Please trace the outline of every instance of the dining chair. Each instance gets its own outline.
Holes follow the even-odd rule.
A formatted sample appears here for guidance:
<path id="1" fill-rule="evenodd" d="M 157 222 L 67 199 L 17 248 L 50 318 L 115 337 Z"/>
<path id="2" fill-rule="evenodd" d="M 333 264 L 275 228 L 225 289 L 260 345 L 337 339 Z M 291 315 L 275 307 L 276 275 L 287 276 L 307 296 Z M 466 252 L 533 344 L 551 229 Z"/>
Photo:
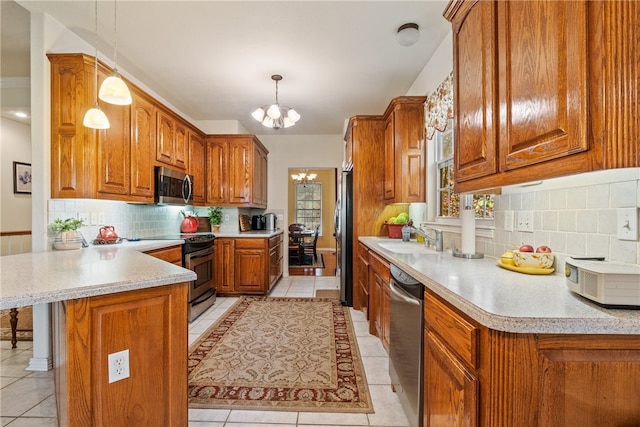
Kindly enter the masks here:
<path id="1" fill-rule="evenodd" d="M 302 241 L 299 243 L 302 249 L 303 255 L 312 255 L 314 260 L 316 261 L 318 260 L 317 253 L 317 243 L 319 232 L 320 225 L 317 225 L 315 229 L 313 240 L 309 242 Z"/>

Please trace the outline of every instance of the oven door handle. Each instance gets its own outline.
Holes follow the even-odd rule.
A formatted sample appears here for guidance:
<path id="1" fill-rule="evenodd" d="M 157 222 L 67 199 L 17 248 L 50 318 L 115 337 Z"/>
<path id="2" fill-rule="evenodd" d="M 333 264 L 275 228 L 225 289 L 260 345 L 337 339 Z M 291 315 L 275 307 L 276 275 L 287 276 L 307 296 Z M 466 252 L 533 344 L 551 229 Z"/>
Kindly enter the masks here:
<path id="1" fill-rule="evenodd" d="M 189 260 L 193 260 L 206 257 L 214 253 L 212 248 L 207 248 L 198 251 L 186 254 L 186 256 Z"/>
<path id="2" fill-rule="evenodd" d="M 393 279 L 390 282 L 390 290 L 396 297 L 409 304 L 420 306 L 420 300 L 410 295 L 406 292 L 399 286 L 396 283 Z"/>
<path id="3" fill-rule="evenodd" d="M 201 295 L 190 303 L 191 306 L 194 307 L 206 301 L 210 298 L 215 295 L 216 290 L 214 289 L 209 289 L 208 291 Z"/>

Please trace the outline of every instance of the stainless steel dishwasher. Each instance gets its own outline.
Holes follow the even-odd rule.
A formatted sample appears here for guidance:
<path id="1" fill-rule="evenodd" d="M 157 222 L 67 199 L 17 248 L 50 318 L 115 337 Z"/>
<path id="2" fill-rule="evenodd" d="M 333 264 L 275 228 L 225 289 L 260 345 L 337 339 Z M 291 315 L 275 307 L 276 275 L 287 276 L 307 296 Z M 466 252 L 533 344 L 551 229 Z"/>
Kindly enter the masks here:
<path id="1" fill-rule="evenodd" d="M 397 393 L 409 421 L 409 427 L 421 427 L 423 414 L 422 406 L 423 398 L 423 303 L 424 290 L 421 283 L 391 263 L 390 268 L 391 275 L 390 286 L 390 324 L 389 347 L 389 372 L 393 389 Z"/>

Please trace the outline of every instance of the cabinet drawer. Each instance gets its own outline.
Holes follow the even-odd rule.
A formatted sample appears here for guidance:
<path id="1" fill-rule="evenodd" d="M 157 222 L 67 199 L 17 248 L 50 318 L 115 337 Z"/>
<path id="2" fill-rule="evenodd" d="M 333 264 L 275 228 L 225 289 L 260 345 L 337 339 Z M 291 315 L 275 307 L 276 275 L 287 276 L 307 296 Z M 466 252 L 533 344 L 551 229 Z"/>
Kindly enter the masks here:
<path id="1" fill-rule="evenodd" d="M 166 248 L 152 250 L 144 252 L 145 253 L 152 256 L 167 262 L 182 266 L 182 247 L 179 245 Z"/>
<path id="2" fill-rule="evenodd" d="M 265 249 L 265 239 L 238 238 L 236 241 L 236 249 Z"/>
<path id="3" fill-rule="evenodd" d="M 363 260 L 368 261 L 369 257 L 369 251 L 367 247 L 364 244 L 360 243 L 358 245 L 358 254 Z"/>
<path id="4" fill-rule="evenodd" d="M 279 235 L 271 237 L 269 240 L 269 248 L 272 248 L 278 245 L 282 242 L 282 234 L 279 234 Z"/>
<path id="5" fill-rule="evenodd" d="M 424 305 L 424 309 L 425 327 L 440 337 L 445 344 L 458 356 L 469 364 L 473 368 L 477 368 L 478 353 L 478 328 L 467 321 L 444 304 L 429 292 L 425 292 Z"/>
<path id="6" fill-rule="evenodd" d="M 381 278 L 385 283 L 390 283 L 390 269 L 389 264 L 387 261 L 380 257 L 374 252 L 370 252 L 369 257 L 369 265 Z"/>

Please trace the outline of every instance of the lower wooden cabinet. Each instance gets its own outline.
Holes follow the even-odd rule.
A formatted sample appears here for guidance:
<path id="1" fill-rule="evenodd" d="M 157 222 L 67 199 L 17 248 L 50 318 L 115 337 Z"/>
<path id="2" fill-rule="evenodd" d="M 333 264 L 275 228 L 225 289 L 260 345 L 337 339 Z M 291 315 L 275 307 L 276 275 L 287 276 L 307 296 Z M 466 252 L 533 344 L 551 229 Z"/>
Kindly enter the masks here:
<path id="1" fill-rule="evenodd" d="M 640 335 L 597 335 L 509 333 L 486 328 L 459 312 L 427 289 L 425 293 L 424 359 L 424 411 L 423 423 L 424 427 L 473 426 L 508 427 L 519 426 L 570 427 L 579 426 L 639 426 L 640 420 Z"/>
<path id="2" fill-rule="evenodd" d="M 388 351 L 389 345 L 389 340 L 390 318 L 389 314 L 390 296 L 390 272 L 389 263 L 374 252 L 369 252 L 369 325 L 370 333 L 377 336 L 381 339 L 384 348 Z"/>
<path id="3" fill-rule="evenodd" d="M 219 295 L 235 295 L 246 294 L 265 295 L 282 276 L 282 234 L 268 238 L 217 238 L 214 245 L 215 271 L 216 285 Z"/>
<path id="4" fill-rule="evenodd" d="M 77 299 L 56 303 L 53 307 L 55 383 L 59 426 L 130 426 L 135 425 L 184 427 L 188 421 L 187 378 L 188 323 L 187 318 L 187 282 L 170 285 Z M 110 384 L 108 374 L 109 354 L 129 350 L 130 377 Z"/>
<path id="5" fill-rule="evenodd" d="M 168 247 L 154 250 L 146 251 L 144 253 L 165 261 L 169 262 L 178 266 L 183 266 L 182 257 L 182 249 L 181 245 L 176 245 L 174 246 Z"/>

